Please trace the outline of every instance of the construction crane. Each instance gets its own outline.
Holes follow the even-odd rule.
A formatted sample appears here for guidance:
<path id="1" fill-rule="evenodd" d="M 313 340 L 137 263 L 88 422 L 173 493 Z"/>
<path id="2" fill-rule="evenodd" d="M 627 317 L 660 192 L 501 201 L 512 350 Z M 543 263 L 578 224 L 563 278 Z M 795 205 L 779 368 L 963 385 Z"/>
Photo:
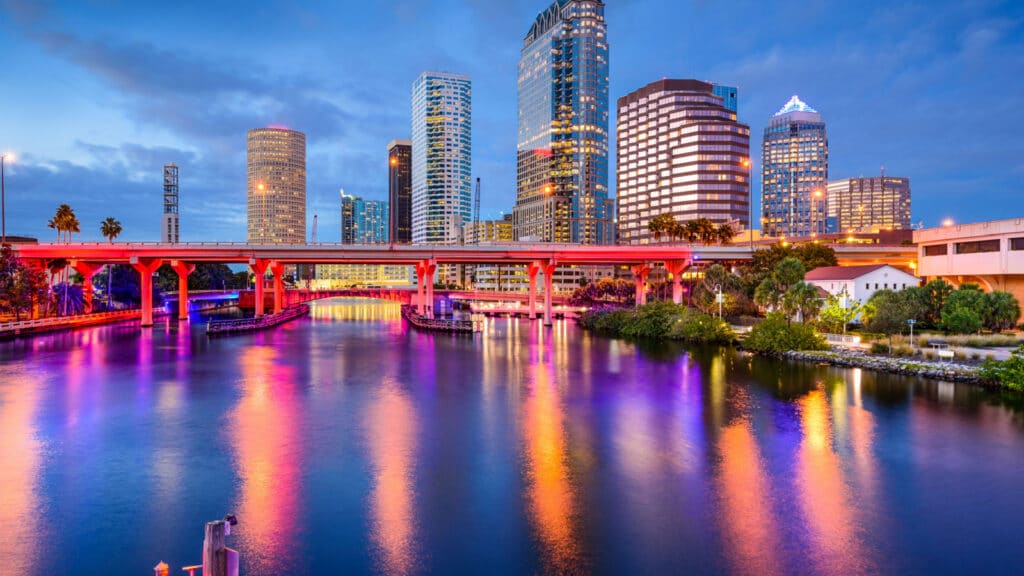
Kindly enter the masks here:
<path id="1" fill-rule="evenodd" d="M 318 234 L 318 215 L 314 214 L 313 220 L 312 233 L 312 244 L 317 244 L 318 240 L 317 238 Z"/>
<path id="2" fill-rule="evenodd" d="M 476 180 L 476 185 L 474 201 L 473 216 L 473 222 L 478 224 L 480 220 L 481 198 L 481 179 L 478 177 Z"/>

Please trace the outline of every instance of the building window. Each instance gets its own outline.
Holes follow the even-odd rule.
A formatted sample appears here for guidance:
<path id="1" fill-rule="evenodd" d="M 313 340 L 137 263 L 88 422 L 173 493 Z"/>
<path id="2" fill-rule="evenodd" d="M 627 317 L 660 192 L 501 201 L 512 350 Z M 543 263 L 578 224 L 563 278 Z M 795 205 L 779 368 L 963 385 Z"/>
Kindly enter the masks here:
<path id="1" fill-rule="evenodd" d="M 865 285 L 865 289 L 868 290 L 870 290 L 870 283 L 866 283 Z"/>
<path id="2" fill-rule="evenodd" d="M 1024 250 L 1024 238 L 1010 238 L 1010 250 L 1019 251 Z"/>
<path id="3" fill-rule="evenodd" d="M 956 243 L 956 254 L 965 254 L 984 253 L 999 252 L 1000 248 L 1000 239 L 987 240 Z"/>
<path id="4" fill-rule="evenodd" d="M 924 246 L 924 256 L 939 256 L 948 254 L 948 245 L 944 244 L 939 245 Z"/>

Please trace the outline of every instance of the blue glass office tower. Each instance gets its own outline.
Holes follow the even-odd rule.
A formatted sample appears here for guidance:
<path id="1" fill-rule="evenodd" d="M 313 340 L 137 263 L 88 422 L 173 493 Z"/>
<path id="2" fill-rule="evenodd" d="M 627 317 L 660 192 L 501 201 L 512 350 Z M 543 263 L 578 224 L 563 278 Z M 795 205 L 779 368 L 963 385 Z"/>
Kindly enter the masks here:
<path id="1" fill-rule="evenodd" d="M 557 0 L 539 15 L 525 37 L 518 69 L 517 198 L 513 213 L 515 239 L 548 242 L 567 242 L 587 244 L 610 244 L 614 242 L 613 203 L 608 197 L 609 52 L 604 17 L 604 3 L 600 0 Z"/>
<path id="2" fill-rule="evenodd" d="M 719 84 L 713 84 L 713 94 L 723 99 L 723 106 L 728 110 L 734 112 L 738 112 L 738 88 L 731 86 L 727 86 Z"/>
<path id="3" fill-rule="evenodd" d="M 828 167 L 828 143 L 825 124 L 818 112 L 800 100 L 798 96 L 793 96 L 770 120 L 764 131 L 762 155 L 762 231 L 764 235 L 774 237 L 806 237 L 827 232 L 826 222 Z"/>
<path id="4" fill-rule="evenodd" d="M 341 227 L 343 244 L 380 244 L 389 242 L 389 207 L 387 202 L 366 200 L 347 194 L 341 189 Z"/>

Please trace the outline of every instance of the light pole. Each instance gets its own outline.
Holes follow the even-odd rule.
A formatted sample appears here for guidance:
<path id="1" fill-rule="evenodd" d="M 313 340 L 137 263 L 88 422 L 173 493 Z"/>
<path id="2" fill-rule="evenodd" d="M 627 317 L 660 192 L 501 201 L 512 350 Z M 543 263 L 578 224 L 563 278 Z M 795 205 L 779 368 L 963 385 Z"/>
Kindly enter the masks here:
<path id="1" fill-rule="evenodd" d="M 5 162 L 9 159 L 13 162 L 14 156 L 9 153 L 4 153 L 0 155 L 0 246 L 6 244 L 6 220 L 5 197 L 5 176 L 4 172 L 5 166 Z"/>
<path id="2" fill-rule="evenodd" d="M 745 158 L 741 163 L 742 166 L 747 169 L 748 175 L 748 237 L 749 249 L 753 252 L 753 227 L 752 208 L 753 204 L 752 191 L 752 163 L 750 158 Z"/>
<path id="3" fill-rule="evenodd" d="M 722 316 L 722 311 L 724 298 L 723 297 L 721 284 L 716 284 L 715 288 L 716 292 L 716 300 L 718 304 L 719 312 L 718 316 L 721 320 Z"/>

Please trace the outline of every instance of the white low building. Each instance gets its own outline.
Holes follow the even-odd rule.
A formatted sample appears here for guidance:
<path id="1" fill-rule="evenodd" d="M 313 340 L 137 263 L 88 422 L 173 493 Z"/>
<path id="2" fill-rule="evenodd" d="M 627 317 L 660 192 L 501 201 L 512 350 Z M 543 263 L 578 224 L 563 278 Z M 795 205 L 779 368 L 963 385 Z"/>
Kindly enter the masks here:
<path id="1" fill-rule="evenodd" d="M 875 264 L 873 265 L 821 267 L 808 272 L 805 277 L 805 281 L 818 287 L 829 294 L 840 297 L 842 302 L 843 297 L 863 303 L 867 302 L 876 291 L 889 290 L 899 291 L 909 287 L 920 286 L 920 278 L 886 264 Z"/>

